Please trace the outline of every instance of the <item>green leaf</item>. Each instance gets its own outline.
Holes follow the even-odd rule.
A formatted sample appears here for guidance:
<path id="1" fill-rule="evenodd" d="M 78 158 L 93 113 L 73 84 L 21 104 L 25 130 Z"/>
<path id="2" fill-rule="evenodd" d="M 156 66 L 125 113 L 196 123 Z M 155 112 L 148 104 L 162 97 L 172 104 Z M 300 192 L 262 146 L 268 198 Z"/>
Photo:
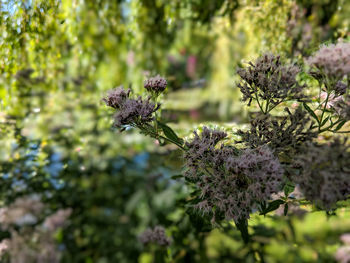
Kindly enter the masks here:
<path id="1" fill-rule="evenodd" d="M 177 143 L 178 144 L 183 145 L 183 140 L 177 136 L 177 134 L 167 125 L 163 123 L 158 121 L 158 125 L 162 128 L 164 135 L 169 139 Z"/>
<path id="2" fill-rule="evenodd" d="M 334 130 L 335 131 L 337 131 L 341 129 L 346 122 L 346 120 L 344 120 L 340 122 Z"/>
<path id="3" fill-rule="evenodd" d="M 294 191 L 295 185 L 291 182 L 287 182 L 284 187 L 284 189 L 283 187 L 284 191 L 285 197 L 288 197 L 290 193 L 292 193 Z"/>
<path id="4" fill-rule="evenodd" d="M 320 127 L 324 126 L 327 122 L 329 118 L 329 116 L 323 120 L 320 126 Z"/>
<path id="5" fill-rule="evenodd" d="M 176 180 L 184 177 L 183 176 L 182 174 L 177 174 L 179 175 L 175 175 L 171 176 L 171 179 Z"/>
<path id="6" fill-rule="evenodd" d="M 275 201 L 270 202 L 266 209 L 259 214 L 261 215 L 266 215 L 266 214 L 279 208 L 280 205 L 286 203 L 283 200 L 279 199 L 277 200 L 273 200 Z"/>
<path id="7" fill-rule="evenodd" d="M 304 107 L 315 120 L 319 123 L 319 122 L 317 115 L 313 112 L 315 111 L 311 111 L 313 110 L 304 102 L 303 105 Z"/>

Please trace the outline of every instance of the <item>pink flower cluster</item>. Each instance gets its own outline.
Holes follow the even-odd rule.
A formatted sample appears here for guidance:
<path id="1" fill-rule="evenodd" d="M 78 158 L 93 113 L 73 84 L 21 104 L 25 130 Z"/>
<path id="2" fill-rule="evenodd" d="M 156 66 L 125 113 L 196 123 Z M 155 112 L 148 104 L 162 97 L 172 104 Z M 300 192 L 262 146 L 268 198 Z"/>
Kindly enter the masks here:
<path id="1" fill-rule="evenodd" d="M 307 60 L 310 65 L 316 67 L 329 77 L 337 79 L 341 79 L 345 76 L 350 74 L 350 43 L 340 42 L 339 43 L 326 46 L 326 45 L 322 46 L 314 55 Z"/>

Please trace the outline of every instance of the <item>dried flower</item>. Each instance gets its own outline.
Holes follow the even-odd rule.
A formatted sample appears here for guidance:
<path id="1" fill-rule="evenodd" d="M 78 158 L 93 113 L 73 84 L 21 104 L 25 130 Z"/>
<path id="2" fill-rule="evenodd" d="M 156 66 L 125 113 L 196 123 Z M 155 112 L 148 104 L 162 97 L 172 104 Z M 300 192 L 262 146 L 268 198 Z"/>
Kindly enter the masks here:
<path id="1" fill-rule="evenodd" d="M 130 90 L 126 91 L 121 87 L 119 87 L 109 93 L 107 97 L 102 100 L 109 106 L 117 110 L 115 117 L 115 124 L 117 127 L 121 127 L 125 125 L 132 125 L 145 124 L 153 120 L 153 113 L 159 109 L 160 105 L 156 105 L 150 102 L 150 99 L 144 100 L 140 97 L 136 99 L 129 98 Z"/>
<path id="2" fill-rule="evenodd" d="M 254 62 L 249 62 L 250 67 L 245 69 L 243 68 L 238 69 L 237 72 L 244 82 L 237 84 L 243 94 L 243 101 L 249 100 L 248 106 L 253 99 L 264 100 L 273 105 L 273 107 L 286 100 L 299 100 L 305 97 L 302 93 L 304 86 L 300 86 L 295 78 L 300 71 L 298 67 L 292 65 L 284 66 L 280 60 L 280 56 L 275 56 L 272 54 L 265 54 Z"/>
<path id="3" fill-rule="evenodd" d="M 159 244 L 157 245 L 164 246 L 168 246 L 171 244 L 171 240 L 167 237 L 165 233 L 165 229 L 161 226 L 157 226 L 153 229 L 149 228 L 144 231 L 139 237 L 140 242 L 146 245 L 150 243 Z"/>
<path id="4" fill-rule="evenodd" d="M 161 93 L 162 92 L 166 89 L 167 83 L 166 79 L 158 75 L 155 77 L 151 78 L 144 81 L 144 88 L 146 88 L 149 92 L 153 92 L 157 94 Z"/>
<path id="5" fill-rule="evenodd" d="M 288 147 L 297 150 L 300 145 L 307 141 L 311 141 L 313 138 L 317 137 L 317 133 L 312 131 L 311 127 L 312 123 L 307 113 L 301 110 L 301 108 L 297 108 L 294 113 L 291 113 L 287 107 L 286 110 L 289 116 L 283 117 L 279 122 L 270 115 L 261 115 L 252 120 L 250 131 L 244 131 L 240 130 L 236 133 L 242 137 L 241 143 L 245 143 L 248 147 L 254 148 L 266 144 L 277 153 L 278 153 L 284 150 Z"/>
<path id="6" fill-rule="evenodd" d="M 188 150 L 185 154 L 186 169 L 185 176 L 187 180 L 193 182 L 200 193 L 198 198 L 199 200 L 195 207 L 199 212 L 206 214 L 210 214 L 214 217 L 216 213 L 223 213 L 226 219 L 236 221 L 249 218 L 249 215 L 259 202 L 268 200 L 272 194 L 278 192 L 281 187 L 282 177 L 283 171 L 279 162 L 266 145 L 253 149 L 247 149 L 240 152 L 235 148 L 223 145 L 218 148 L 217 144 L 226 137 L 226 133 L 216 130 L 211 130 L 205 127 L 200 137 L 196 132 L 194 139 L 190 142 L 186 143 Z"/>
<path id="7" fill-rule="evenodd" d="M 294 164 L 295 167 L 300 168 L 301 174 L 292 176 L 292 180 L 299 185 L 301 190 L 307 199 L 313 201 L 319 206 L 328 210 L 332 209 L 337 201 L 346 199 L 350 193 L 350 182 L 349 178 L 350 170 L 350 146 L 346 144 L 346 140 L 341 140 L 337 138 L 332 142 L 327 144 L 306 143 L 302 149 L 302 153 L 296 157 Z"/>
<path id="8" fill-rule="evenodd" d="M 326 46 L 326 45 L 322 46 L 314 55 L 307 60 L 310 65 L 316 67 L 319 71 L 323 73 L 330 78 L 333 79 L 339 80 L 350 73 L 350 43 L 339 42 L 339 43 Z"/>

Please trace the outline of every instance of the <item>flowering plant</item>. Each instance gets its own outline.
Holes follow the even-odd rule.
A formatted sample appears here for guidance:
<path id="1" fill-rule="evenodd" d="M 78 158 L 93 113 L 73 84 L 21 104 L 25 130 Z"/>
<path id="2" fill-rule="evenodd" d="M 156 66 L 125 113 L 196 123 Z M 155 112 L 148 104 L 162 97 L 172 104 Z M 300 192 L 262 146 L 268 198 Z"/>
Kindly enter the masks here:
<path id="1" fill-rule="evenodd" d="M 249 215 L 257 211 L 262 215 L 277 210 L 280 206 L 284 206 L 284 215 L 288 215 L 288 207 L 294 207 L 299 202 L 291 194 L 297 186 L 303 197 L 300 202 L 311 204 L 320 209 L 331 212 L 337 208 L 337 202 L 348 198 L 350 194 L 350 148 L 346 138 L 341 138 L 341 134 L 350 133 L 345 127 L 349 120 L 350 104 L 350 43 L 339 43 L 334 45 L 324 46 L 311 57 L 306 59 L 311 71 L 303 71 L 298 65 L 285 65 L 280 57 L 269 53 L 265 54 L 245 68 L 239 68 L 237 72 L 241 79 L 238 86 L 243 95 L 243 101 L 248 101 L 248 107 L 255 101 L 259 110 L 251 121 L 250 130 L 238 130 L 233 132 L 241 138 L 233 144 L 228 143 L 228 134 L 222 130 L 205 127 L 201 133 L 195 131 L 193 139 L 183 140 L 169 126 L 162 122 L 156 112 L 161 108 L 158 100 L 161 93 L 166 89 L 167 81 L 159 76 L 145 81 L 144 87 L 150 95 L 147 99 L 131 97 L 131 90 L 124 90 L 121 86 L 112 91 L 103 99 L 106 105 L 116 109 L 115 126 L 123 130 L 128 127 L 138 128 L 141 132 L 158 140 L 161 145 L 168 143 L 174 144 L 184 152 L 184 172 L 182 176 L 194 191 L 192 196 L 188 201 L 188 205 L 204 217 L 209 217 L 214 226 L 220 226 L 221 222 L 233 220 L 240 231 L 243 239 L 247 244 L 252 240 L 247 228 Z M 313 87 L 300 83 L 298 77 L 303 72 L 318 81 L 319 96 L 311 99 L 307 92 Z M 321 133 L 337 134 L 330 143 L 322 143 L 316 139 Z M 273 114 L 283 107 L 286 113 L 282 118 Z M 298 107 L 288 107 L 293 101 Z"/>

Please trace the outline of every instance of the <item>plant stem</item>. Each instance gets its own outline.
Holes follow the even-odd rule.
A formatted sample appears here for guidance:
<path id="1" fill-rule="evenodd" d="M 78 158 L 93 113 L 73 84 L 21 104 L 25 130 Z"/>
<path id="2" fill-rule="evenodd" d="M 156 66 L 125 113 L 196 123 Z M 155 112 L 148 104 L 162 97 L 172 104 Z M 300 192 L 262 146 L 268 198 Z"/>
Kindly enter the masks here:
<path id="1" fill-rule="evenodd" d="M 266 100 L 265 114 L 269 112 L 268 105 L 269 107 L 269 99 Z"/>
<path id="2" fill-rule="evenodd" d="M 320 134 L 321 131 L 321 126 L 323 119 L 324 114 L 326 109 L 329 97 L 329 92 L 327 92 L 327 96 L 325 101 L 325 105 L 324 105 L 323 109 L 319 123 L 319 126 L 318 130 Z"/>
<path id="3" fill-rule="evenodd" d="M 152 135 L 153 135 L 154 138 L 158 139 L 160 138 L 164 140 L 174 144 L 180 148 L 181 149 L 185 151 L 185 148 L 181 145 L 174 141 L 168 138 L 158 134 L 159 133 L 155 133 L 152 131 L 146 131 L 149 133 Z"/>
<path id="4" fill-rule="evenodd" d="M 255 97 L 256 99 L 261 112 L 265 114 L 265 113 L 262 107 L 258 98 L 258 97 L 257 93 L 255 93 Z"/>

